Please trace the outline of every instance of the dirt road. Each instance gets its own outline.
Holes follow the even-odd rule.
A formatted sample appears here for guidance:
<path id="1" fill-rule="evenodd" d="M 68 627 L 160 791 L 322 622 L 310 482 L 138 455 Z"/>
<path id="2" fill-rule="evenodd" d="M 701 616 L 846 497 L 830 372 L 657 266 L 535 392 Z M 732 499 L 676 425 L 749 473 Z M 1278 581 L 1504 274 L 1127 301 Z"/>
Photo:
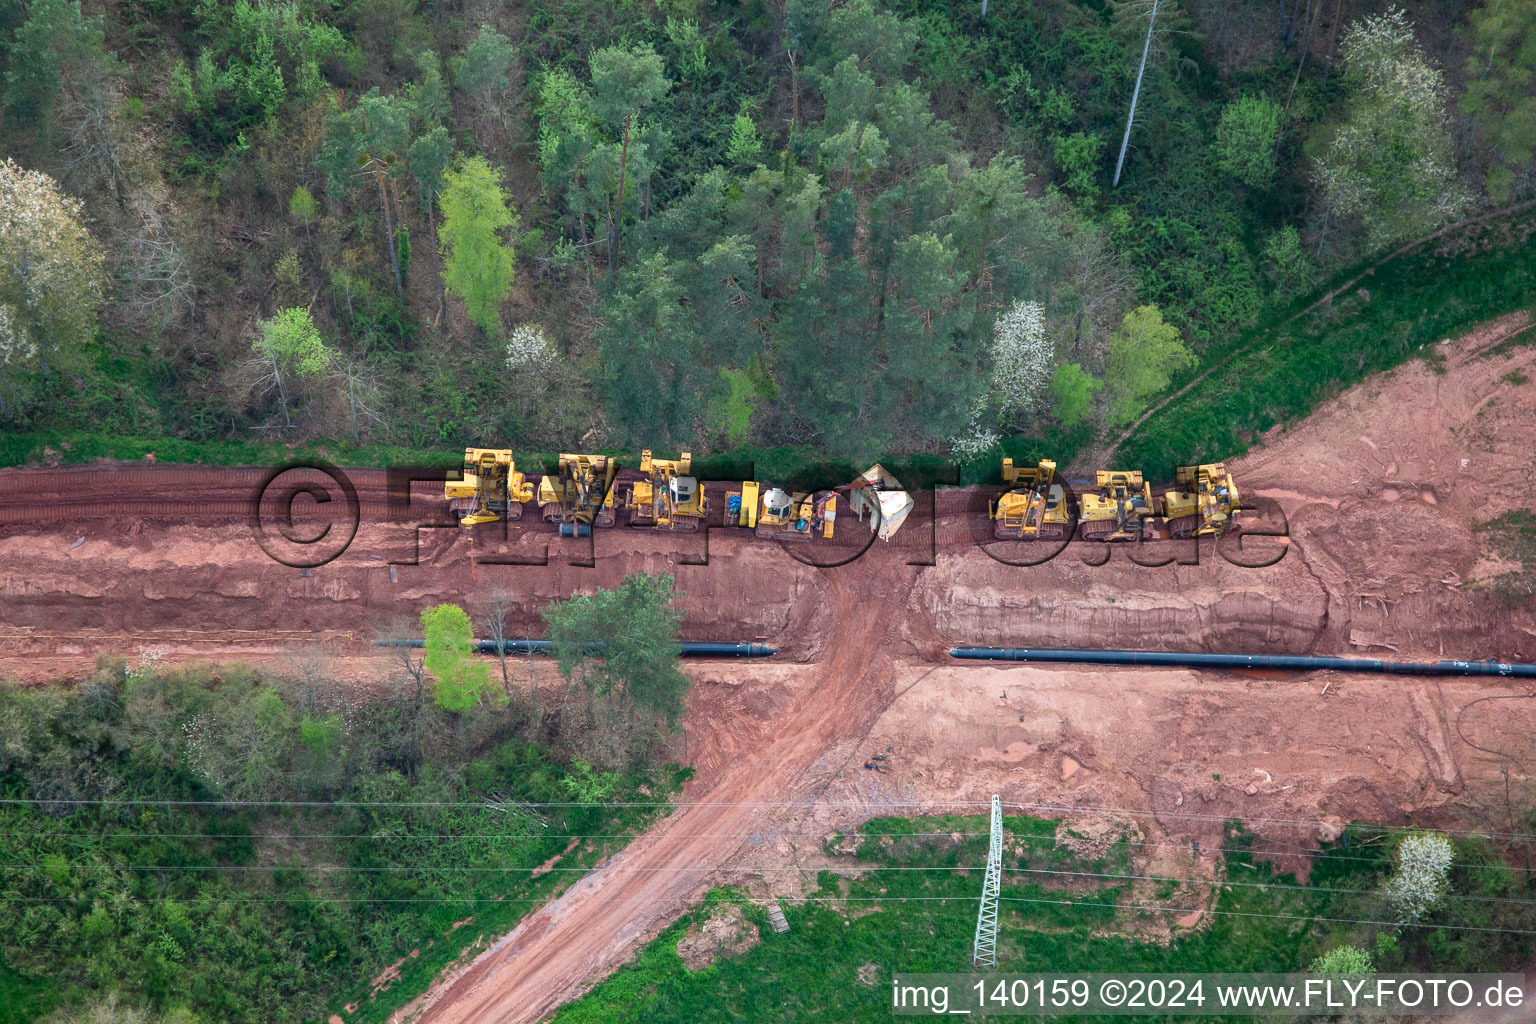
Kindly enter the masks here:
<path id="1" fill-rule="evenodd" d="M 880 708 L 866 682 L 881 659 L 889 623 L 867 582 L 857 585 L 846 571 L 832 570 L 824 611 L 834 619 L 826 659 L 806 674 L 796 700 L 775 716 L 775 730 L 749 758 L 732 760 L 710 784 L 692 787 L 687 799 L 694 801 L 572 888 L 569 893 L 528 918 L 427 1005 L 420 1024 L 474 1021 L 529 1021 L 541 1018 L 612 970 L 632 948 L 664 927 L 707 888 L 719 865 L 728 863 L 745 835 L 783 814 L 759 805 L 794 799 L 795 785 L 807 767 L 873 718 Z"/>

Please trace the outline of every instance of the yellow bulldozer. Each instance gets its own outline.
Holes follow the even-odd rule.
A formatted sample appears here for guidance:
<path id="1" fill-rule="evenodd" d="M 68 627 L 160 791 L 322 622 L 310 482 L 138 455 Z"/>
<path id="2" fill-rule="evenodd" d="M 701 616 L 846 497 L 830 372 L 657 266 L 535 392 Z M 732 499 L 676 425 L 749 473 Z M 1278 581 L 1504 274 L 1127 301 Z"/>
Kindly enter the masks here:
<path id="1" fill-rule="evenodd" d="M 445 498 L 449 504 L 450 512 L 466 528 L 480 523 L 520 519 L 523 512 L 523 503 L 533 498 L 533 488 L 516 468 L 513 452 L 508 449 L 487 449 L 470 447 L 465 449 L 462 480 L 445 482 Z"/>
<path id="2" fill-rule="evenodd" d="M 558 523 L 560 536 L 589 536 L 593 526 L 611 527 L 615 519 L 615 500 L 613 482 L 617 472 L 617 462 L 605 456 L 563 453 L 559 455 L 557 474 L 542 476 L 538 488 L 538 503 L 545 521 Z"/>
<path id="3" fill-rule="evenodd" d="M 1178 467 L 1175 473 L 1176 489 L 1166 492 L 1164 513 L 1170 534 L 1175 537 L 1214 536 L 1225 532 L 1234 525 L 1234 514 L 1241 509 L 1239 490 L 1222 462 Z"/>
<path id="4" fill-rule="evenodd" d="M 631 516 L 631 525 L 662 530 L 697 532 L 708 512 L 708 500 L 704 489 L 696 477 L 691 475 L 691 453 L 684 451 L 678 460 L 655 459 L 650 449 L 642 451 L 640 470 L 645 478 L 632 483 L 625 505 Z"/>
<path id="5" fill-rule="evenodd" d="M 1097 492 L 1083 495 L 1080 500 L 1081 535 L 1084 540 L 1101 541 L 1141 540 L 1144 532 L 1161 513 L 1161 504 L 1153 498 L 1150 485 L 1144 482 L 1141 471 L 1111 471 L 1101 470 L 1096 473 Z"/>
<path id="6" fill-rule="evenodd" d="M 1055 482 L 1056 463 L 1050 460 L 1041 460 L 1034 468 L 1016 467 L 1011 458 L 1003 458 L 1002 476 L 1009 489 L 989 504 L 989 516 L 994 522 L 994 535 L 1000 539 L 1025 540 L 1057 540 L 1067 538 L 1071 529 L 1071 510 L 1062 485 Z"/>

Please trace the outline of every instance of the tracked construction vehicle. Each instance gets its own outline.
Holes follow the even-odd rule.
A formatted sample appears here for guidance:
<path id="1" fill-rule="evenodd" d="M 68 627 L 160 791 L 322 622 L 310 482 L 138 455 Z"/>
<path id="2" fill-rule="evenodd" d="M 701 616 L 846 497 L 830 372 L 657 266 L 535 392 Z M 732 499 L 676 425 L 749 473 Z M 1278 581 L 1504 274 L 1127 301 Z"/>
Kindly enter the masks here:
<path id="1" fill-rule="evenodd" d="M 519 520 L 523 513 L 523 503 L 533 499 L 534 488 L 517 469 L 510 449 L 487 449 L 470 447 L 465 449 L 462 480 L 445 482 L 445 498 L 449 504 L 450 514 L 464 526 L 469 527 L 486 522 Z"/>
<path id="2" fill-rule="evenodd" d="M 1166 492 L 1164 513 L 1169 531 L 1173 537 L 1206 536 L 1218 535 L 1234 527 L 1233 515 L 1242 508 L 1238 489 L 1223 463 L 1178 467 L 1174 478 L 1178 489 Z"/>
<path id="3" fill-rule="evenodd" d="M 631 526 L 664 530 L 694 532 L 700 528 L 709 510 L 707 495 L 699 480 L 691 474 L 691 453 L 683 452 L 678 460 L 655 459 L 650 449 L 642 452 L 640 471 L 644 477 L 631 485 L 624 507 L 629 511 Z"/>
<path id="4" fill-rule="evenodd" d="M 1162 509 L 1139 471 L 1100 471 L 1096 475 L 1097 491 L 1080 498 L 1079 533 L 1083 540 L 1102 541 L 1131 541 L 1143 539 L 1148 524 Z"/>
<path id="5" fill-rule="evenodd" d="M 1043 459 L 1033 468 L 1016 467 L 1011 458 L 1004 458 L 1002 465 L 1002 476 L 1009 489 L 989 503 L 989 515 L 994 522 L 994 535 L 999 539 L 1022 540 L 1059 540 L 1067 538 L 1071 529 L 1071 511 L 1063 486 L 1055 481 L 1056 463 Z"/>
<path id="6" fill-rule="evenodd" d="M 613 484 L 617 469 L 617 462 L 605 456 L 562 453 L 558 459 L 558 475 L 541 477 L 538 489 L 538 500 L 544 520 L 558 524 L 561 536 L 589 536 L 593 525 L 606 527 L 612 525 L 615 519 Z"/>

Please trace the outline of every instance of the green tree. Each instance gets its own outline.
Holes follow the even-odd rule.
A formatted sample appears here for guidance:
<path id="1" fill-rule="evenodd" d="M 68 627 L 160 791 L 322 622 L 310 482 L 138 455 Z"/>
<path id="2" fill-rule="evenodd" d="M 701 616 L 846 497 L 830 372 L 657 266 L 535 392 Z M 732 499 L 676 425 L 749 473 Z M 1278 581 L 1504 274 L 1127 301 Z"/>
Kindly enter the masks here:
<path id="1" fill-rule="evenodd" d="M 31 123 L 41 123 L 51 113 L 61 91 L 78 93 L 91 66 L 107 60 L 103 51 L 103 16 L 85 18 L 79 0 L 34 0 L 26 5 L 17 4 L 16 9 L 25 11 L 25 19 L 16 27 L 13 40 L 7 45 L 0 44 L 5 70 L 1 78 L 0 105 L 8 115 Z M 1 26 L 9 19 L 0 19 Z"/>
<path id="2" fill-rule="evenodd" d="M 888 151 L 888 144 L 877 126 L 853 120 L 848 122 L 843 130 L 826 138 L 822 143 L 820 149 L 828 169 L 842 174 L 844 188 L 851 188 L 855 179 L 863 181 L 884 165 Z"/>
<path id="3" fill-rule="evenodd" d="M 510 39 L 488 26 L 482 26 L 476 37 L 465 50 L 463 57 L 454 62 L 455 84 L 462 90 L 477 99 L 488 114 L 499 115 L 500 109 L 499 97 L 507 93 L 509 86 L 508 74 L 513 60 L 513 50 Z"/>
<path id="4" fill-rule="evenodd" d="M 487 701 L 496 701 L 497 695 L 492 691 L 488 666 L 475 660 L 473 645 L 474 635 L 470 618 L 460 606 L 446 603 L 424 609 L 419 616 L 425 642 L 424 668 L 434 677 L 433 692 L 437 706 L 449 712 L 462 712 Z"/>
<path id="5" fill-rule="evenodd" d="M 574 801 L 589 804 L 598 804 L 607 801 L 620 781 L 618 773 L 597 771 L 589 762 L 577 759 L 570 763 L 567 776 L 561 780 L 561 785 Z"/>
<path id="6" fill-rule="evenodd" d="M 1052 376 L 1048 390 L 1053 415 L 1064 427 L 1071 428 L 1085 420 L 1091 410 L 1093 395 L 1102 387 L 1102 383 L 1087 373 L 1077 363 L 1062 363 L 1057 366 Z"/>
<path id="7" fill-rule="evenodd" d="M 315 378 L 331 366 L 331 356 L 306 307 L 290 307 L 278 311 L 274 316 L 260 324 L 260 333 L 252 348 L 271 365 L 270 373 L 259 383 L 277 391 L 285 418 L 285 425 L 291 426 L 284 376 L 285 370 L 303 379 Z"/>
<path id="8" fill-rule="evenodd" d="M 706 42 L 701 36 L 698 23 L 689 19 L 676 19 L 669 16 L 665 23 L 665 34 L 676 56 L 678 68 L 686 78 L 697 80 L 707 69 Z"/>
<path id="9" fill-rule="evenodd" d="M 1308 969 L 1308 973 L 1319 974 L 1369 975 L 1376 973 L 1372 956 L 1369 951 L 1353 945 L 1339 945 L 1313 960 Z"/>
<path id="10" fill-rule="evenodd" d="M 618 171 L 617 197 L 611 208 L 608 223 L 608 268 L 611 281 L 617 265 L 617 252 L 621 239 L 623 210 L 630 145 L 635 118 L 667 93 L 672 85 L 664 73 L 662 58 L 646 43 L 632 48 L 608 47 L 595 51 L 589 62 L 592 81 L 592 110 L 596 117 L 623 136 Z"/>
<path id="11" fill-rule="evenodd" d="M 444 186 L 439 201 L 443 219 L 438 231 L 444 259 L 443 279 L 447 288 L 464 299 L 468 316 L 490 336 L 498 339 L 502 333 L 499 308 L 510 292 L 515 273 L 514 248 L 503 240 L 503 232 L 517 224 L 501 181 L 501 174 L 483 158 L 475 155 L 444 175 Z"/>
<path id="12" fill-rule="evenodd" d="M 1469 201 L 1458 182 L 1440 72 L 1431 67 L 1414 38 L 1411 26 L 1401 9 L 1389 8 L 1384 14 L 1368 16 L 1351 24 L 1344 37 L 1344 77 L 1348 93 L 1345 118 L 1316 167 L 1323 203 L 1331 220 L 1358 230 L 1368 248 L 1377 248 L 1425 233 L 1454 219 Z"/>
<path id="13" fill-rule="evenodd" d="M 62 193 L 53 179 L 38 171 L 28 171 L 8 159 L 0 163 L 0 423 L 16 419 L 30 400 L 34 378 L 71 363 L 96 329 L 96 315 L 103 298 L 104 254 L 84 224 L 80 202 Z"/>
<path id="14" fill-rule="evenodd" d="M 599 588 L 591 595 L 580 595 L 549 605 L 542 614 L 561 676 L 587 693 L 589 705 L 602 704 L 609 733 L 617 732 L 622 720 L 648 737 L 656 723 L 674 729 L 683 712 L 690 683 L 677 664 L 680 615 L 674 605 L 674 580 L 670 573 L 633 573 L 612 589 Z"/>
<path id="15" fill-rule="evenodd" d="M 290 214 L 304 226 L 307 236 L 311 225 L 318 215 L 318 205 L 312 193 L 304 185 L 297 185 L 290 196 L 289 205 Z"/>
<path id="16" fill-rule="evenodd" d="M 1058 172 L 1062 177 L 1064 187 L 1074 194 L 1085 199 L 1094 199 L 1100 191 L 1097 179 L 1100 154 L 1104 144 L 1103 139 L 1096 135 L 1077 131 L 1073 135 L 1055 138 L 1054 161 Z"/>
<path id="17" fill-rule="evenodd" d="M 1267 96 L 1246 95 L 1224 106 L 1216 132 L 1215 149 L 1217 161 L 1222 170 L 1244 184 L 1255 189 L 1265 189 L 1274 183 L 1276 171 L 1275 152 L 1281 113 L 1280 105 Z"/>
<path id="18" fill-rule="evenodd" d="M 1316 277 L 1316 269 L 1303 250 L 1300 235 L 1296 228 L 1288 225 L 1271 235 L 1265 244 L 1263 252 L 1263 264 L 1265 273 L 1277 292 L 1283 296 L 1293 295 L 1307 288 Z"/>
<path id="19" fill-rule="evenodd" d="M 1156 305 L 1142 305 L 1127 313 L 1119 327 L 1109 337 L 1103 376 L 1109 403 L 1109 419 L 1113 425 L 1124 425 L 1135 419 L 1145 408 L 1147 399 L 1167 386 L 1173 372 L 1194 365 L 1196 359 L 1184 345 L 1177 327 L 1164 322 L 1161 312 Z"/>
<path id="20" fill-rule="evenodd" d="M 436 206 L 442 187 L 444 173 L 451 163 L 455 144 L 445 127 L 438 125 L 419 136 L 411 143 L 407 155 L 407 162 L 411 173 L 417 184 L 417 191 L 422 210 L 429 211 Z"/>
<path id="21" fill-rule="evenodd" d="M 442 62 L 438 54 L 432 50 L 423 50 L 415 58 L 419 73 L 417 81 L 407 86 L 406 91 L 415 111 L 418 121 L 427 128 L 442 126 L 452 113 L 448 86 L 444 76 Z"/>
<path id="22" fill-rule="evenodd" d="M 1475 131 L 1488 160 L 1487 191 L 1496 202 L 1508 200 L 1517 175 L 1528 171 L 1536 151 L 1536 6 L 1524 0 L 1490 0 L 1469 15 L 1470 54 L 1466 64 L 1466 85 L 1459 102 L 1461 110 L 1472 118 Z"/>
<path id="23" fill-rule="evenodd" d="M 727 147 L 727 159 L 734 164 L 752 164 L 759 158 L 762 152 L 762 144 L 753 121 L 749 115 L 741 111 L 735 116 Z"/>
<path id="24" fill-rule="evenodd" d="M 404 285 L 395 242 L 399 216 L 393 183 L 405 171 L 410 137 L 411 104 L 406 98 L 383 95 L 375 87 L 362 96 L 352 110 L 329 115 L 325 120 L 325 140 L 317 163 L 328 176 L 328 189 L 333 196 L 345 196 L 360 173 L 373 178 L 379 192 L 381 222 L 398 296 L 404 298 Z"/>

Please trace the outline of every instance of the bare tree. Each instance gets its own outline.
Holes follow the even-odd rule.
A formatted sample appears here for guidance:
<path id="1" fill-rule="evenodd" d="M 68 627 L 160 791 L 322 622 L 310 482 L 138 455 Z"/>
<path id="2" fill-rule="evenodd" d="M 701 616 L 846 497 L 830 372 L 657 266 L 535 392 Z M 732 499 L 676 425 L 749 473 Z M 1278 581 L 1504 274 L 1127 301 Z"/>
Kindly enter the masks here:
<path id="1" fill-rule="evenodd" d="M 166 225 L 159 197 L 146 190 L 136 195 L 131 204 L 138 223 L 122 232 L 116 248 L 120 255 L 119 275 L 129 295 L 127 307 L 131 315 L 142 322 L 163 328 L 195 312 L 196 292 L 189 262 L 180 246 Z"/>
<path id="2" fill-rule="evenodd" d="M 1086 225 L 1083 230 L 1074 233 L 1071 259 L 1068 274 L 1079 304 L 1068 349 L 1079 362 L 1100 357 L 1099 341 L 1118 320 L 1132 291 L 1131 276 L 1101 229 Z"/>
<path id="3" fill-rule="evenodd" d="M 355 444 L 360 444 L 360 423 L 387 424 L 380 411 L 382 403 L 382 387 L 380 377 L 376 370 L 367 363 L 348 357 L 341 356 L 334 360 L 333 369 L 334 378 L 344 393 L 349 406 L 351 427 Z"/>
<path id="4" fill-rule="evenodd" d="M 507 653 L 505 647 L 507 639 L 507 619 L 514 606 L 514 600 L 511 594 L 499 588 L 491 591 L 485 600 L 484 609 L 484 624 L 487 638 L 495 643 L 495 652 L 499 662 L 503 681 L 504 692 L 510 697 L 511 691 L 507 662 Z"/>
<path id="5" fill-rule="evenodd" d="M 413 694 L 416 705 L 421 706 L 425 692 L 424 650 L 402 644 L 390 643 L 385 647 L 404 679 L 413 685 Z M 375 639 L 386 642 L 416 639 L 421 633 L 417 622 L 408 616 L 400 615 L 374 624 Z"/>
<path id="6" fill-rule="evenodd" d="M 97 174 L 110 185 L 120 212 L 127 209 L 126 177 L 122 155 L 122 147 L 116 135 L 114 117 L 119 99 L 105 81 L 72 96 L 59 110 L 58 123 L 64 134 L 67 158 L 62 169 L 66 171 L 86 171 Z"/>
<path id="7" fill-rule="evenodd" d="M 1143 47 L 1140 64 L 1131 100 L 1124 134 L 1117 161 L 1112 187 L 1117 187 L 1120 179 L 1124 160 L 1130 136 L 1148 55 L 1153 37 L 1160 0 L 1153 0 L 1150 11 L 1148 28 Z"/>
<path id="8" fill-rule="evenodd" d="M 281 675 L 293 688 L 293 695 L 306 712 L 331 711 L 341 701 L 334 660 L 320 643 L 306 643 L 285 651 L 281 657 Z"/>

